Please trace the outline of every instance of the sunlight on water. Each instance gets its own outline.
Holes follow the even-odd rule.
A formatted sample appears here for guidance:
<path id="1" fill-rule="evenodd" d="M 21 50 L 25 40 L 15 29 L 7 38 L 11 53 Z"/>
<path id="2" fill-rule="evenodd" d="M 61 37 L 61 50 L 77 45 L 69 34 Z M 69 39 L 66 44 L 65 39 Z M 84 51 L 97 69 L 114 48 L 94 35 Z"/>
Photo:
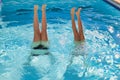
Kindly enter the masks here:
<path id="1" fill-rule="evenodd" d="M 32 24 L 24 25 L 20 27 L 6 28 L 1 29 L 0 31 L 1 35 L 0 49 L 0 63 L 1 67 L 0 74 L 0 79 L 5 80 L 9 79 L 10 80 L 19 80 L 27 78 L 27 76 L 34 75 L 35 77 L 30 76 L 29 80 L 37 79 L 44 80 L 54 80 L 52 79 L 61 80 L 68 80 L 66 79 L 68 75 L 72 77 L 76 75 L 79 78 L 89 78 L 92 76 L 96 78 L 105 79 L 109 79 L 107 78 L 113 79 L 117 79 L 119 74 L 120 64 L 119 62 L 120 60 L 119 49 L 119 45 L 116 44 L 113 39 L 107 31 L 95 30 L 87 30 L 86 28 L 85 33 L 86 41 L 82 43 L 79 45 L 75 45 L 73 41 L 73 37 L 72 30 L 70 26 L 70 22 L 67 22 L 69 23 L 65 25 L 59 24 L 48 24 L 48 26 L 49 30 L 48 30 L 50 45 L 50 53 L 52 54 L 42 56 L 34 57 L 32 59 L 29 63 L 28 58 L 30 55 L 30 51 L 31 51 L 30 47 L 32 42 L 33 35 L 33 31 Z M 61 28 L 60 30 L 62 31 L 56 30 L 55 32 L 53 28 L 56 26 Z M 26 62 L 30 64 L 26 65 L 25 64 Z M 5 35 L 6 36 L 1 36 L 3 35 Z M 13 75 L 17 74 L 16 75 L 16 76 Z"/>
<path id="2" fill-rule="evenodd" d="M 19 0 L 21 1 L 13 0 L 9 1 L 5 0 L 3 2 L 2 8 L 0 7 L 0 63 L 0 80 L 120 80 L 120 30 L 119 25 L 120 19 L 120 17 L 115 14 L 120 12 L 116 10 L 112 7 L 108 5 L 99 5 L 101 0 L 94 0 L 96 1 L 90 0 L 86 1 L 82 0 L 76 0 L 76 2 L 72 0 L 65 1 L 61 0 L 58 1 L 54 0 L 48 0 L 36 1 L 30 0 L 26 2 L 25 0 Z M 32 5 L 37 3 L 40 7 L 44 2 L 48 5 L 46 10 L 47 12 L 47 23 L 48 21 L 47 28 L 48 36 L 50 45 L 49 46 L 49 50 L 50 54 L 46 55 L 35 56 L 31 56 L 31 46 L 33 39 L 33 23 L 32 19 L 33 15 L 33 7 Z M 75 8 L 81 7 L 83 8 L 81 12 L 81 18 L 83 22 L 84 28 L 85 39 L 87 39 L 83 42 L 74 42 L 73 32 L 72 30 L 70 18 L 70 14 L 69 14 L 71 7 L 77 7 Z M 101 3 L 105 4 L 104 2 Z M 1 12 L 2 9 L 2 13 Z"/>

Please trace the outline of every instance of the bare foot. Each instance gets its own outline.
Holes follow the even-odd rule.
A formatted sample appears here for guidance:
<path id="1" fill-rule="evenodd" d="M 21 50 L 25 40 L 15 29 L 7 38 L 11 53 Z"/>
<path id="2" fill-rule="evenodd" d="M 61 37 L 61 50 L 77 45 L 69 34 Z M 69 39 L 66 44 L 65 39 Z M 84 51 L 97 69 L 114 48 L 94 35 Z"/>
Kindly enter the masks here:
<path id="1" fill-rule="evenodd" d="M 74 6 L 71 10 L 71 15 L 74 15 L 75 9 L 75 8 Z"/>
<path id="2" fill-rule="evenodd" d="M 76 12 L 76 16 L 79 16 L 80 14 L 80 12 L 82 8 L 78 8 L 78 11 Z"/>
<path id="3" fill-rule="evenodd" d="M 43 4 L 42 7 L 42 11 L 45 11 L 46 7 L 46 4 Z"/>
<path id="4" fill-rule="evenodd" d="M 34 11 L 37 11 L 38 9 L 38 5 L 34 5 Z"/>

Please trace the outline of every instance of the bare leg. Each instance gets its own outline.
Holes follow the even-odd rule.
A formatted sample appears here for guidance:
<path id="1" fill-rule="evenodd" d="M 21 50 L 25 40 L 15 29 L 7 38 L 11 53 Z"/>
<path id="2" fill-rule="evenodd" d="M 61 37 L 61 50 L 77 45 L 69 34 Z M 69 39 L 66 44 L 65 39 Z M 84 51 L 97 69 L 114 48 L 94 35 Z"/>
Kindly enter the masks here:
<path id="1" fill-rule="evenodd" d="M 38 14 L 38 5 L 35 5 L 34 8 L 34 37 L 33 42 L 37 42 L 41 40 L 41 37 L 39 27 Z"/>
<path id="2" fill-rule="evenodd" d="M 75 22 L 74 17 L 75 8 L 72 8 L 71 11 L 72 24 L 72 28 L 74 35 L 74 39 L 75 41 L 79 41 L 79 36 L 78 31 L 77 31 Z"/>
<path id="3" fill-rule="evenodd" d="M 116 3 L 120 4 L 120 0 L 114 0 Z"/>
<path id="4" fill-rule="evenodd" d="M 81 8 L 80 7 L 76 13 L 76 14 L 78 21 L 78 25 L 79 33 L 79 37 L 80 41 L 84 40 L 85 39 L 84 36 L 82 24 L 82 22 L 80 18 L 80 14 Z"/>
<path id="5" fill-rule="evenodd" d="M 46 10 L 46 5 L 42 5 L 42 30 L 41 35 L 42 33 L 41 37 L 42 35 L 42 41 L 48 41 L 48 38 L 46 29 L 47 25 L 46 20 L 46 12 L 45 8 Z"/>

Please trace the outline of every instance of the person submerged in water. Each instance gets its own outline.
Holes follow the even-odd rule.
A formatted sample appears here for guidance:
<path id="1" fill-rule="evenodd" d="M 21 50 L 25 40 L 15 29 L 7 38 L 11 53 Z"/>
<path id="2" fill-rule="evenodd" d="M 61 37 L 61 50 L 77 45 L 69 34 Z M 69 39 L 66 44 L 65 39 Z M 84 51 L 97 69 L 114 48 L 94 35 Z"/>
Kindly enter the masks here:
<path id="1" fill-rule="evenodd" d="M 76 14 L 78 22 L 78 30 L 77 30 L 74 18 L 75 10 L 74 6 L 73 8 L 72 8 L 70 13 L 71 13 L 72 27 L 73 32 L 74 36 L 74 40 L 77 41 L 84 41 L 85 39 L 84 35 L 83 30 L 82 22 L 80 18 L 80 14 L 81 8 L 78 8 L 78 12 L 77 10 Z"/>
<path id="2" fill-rule="evenodd" d="M 35 55 L 44 54 L 48 54 L 49 53 L 48 50 L 48 38 L 46 28 L 47 28 L 46 17 L 46 5 L 42 5 L 42 30 L 39 29 L 38 13 L 38 5 L 34 5 L 34 27 L 33 25 L 34 31 L 34 37 L 32 47 L 33 51 L 32 49 L 32 54 Z M 80 18 L 80 13 L 81 9 L 80 7 L 76 13 L 76 14 L 78 21 L 78 31 L 77 31 L 75 22 L 74 17 L 75 10 L 74 6 L 71 10 L 72 25 L 72 28 L 74 36 L 74 40 L 77 41 L 84 41 L 85 39 L 83 31 L 82 22 Z"/>
<path id="3" fill-rule="evenodd" d="M 46 5 L 44 5 L 46 4 L 42 5 L 42 10 L 41 8 L 42 12 L 42 30 L 39 29 L 39 25 L 38 14 L 38 5 L 34 5 L 34 22 L 33 26 L 34 30 L 34 35 L 32 47 L 32 55 L 35 56 L 39 55 L 42 54 L 40 55 L 44 54 L 48 54 L 49 53 L 48 50 L 48 39 L 47 32 L 46 27 L 47 29 L 46 16 Z"/>

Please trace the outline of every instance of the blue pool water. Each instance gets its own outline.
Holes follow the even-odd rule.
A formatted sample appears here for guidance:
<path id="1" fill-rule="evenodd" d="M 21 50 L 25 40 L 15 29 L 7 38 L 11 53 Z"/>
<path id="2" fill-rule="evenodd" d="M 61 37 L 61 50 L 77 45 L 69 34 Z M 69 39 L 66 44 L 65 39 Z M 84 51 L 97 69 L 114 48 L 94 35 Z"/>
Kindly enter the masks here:
<path id="1" fill-rule="evenodd" d="M 120 11 L 119 11 L 101 0 L 64 0 L 8 0 L 3 0 L 0 9 L 0 65 L 0 80 L 120 80 Z M 47 23 L 48 21 L 47 28 L 50 45 L 49 50 L 51 54 L 34 57 L 30 60 L 29 59 L 31 51 L 31 45 L 33 37 L 33 4 L 38 4 L 40 8 L 42 4 L 47 4 Z M 81 12 L 81 17 L 84 27 L 85 38 L 86 38 L 85 42 L 77 45 L 74 43 L 72 29 L 71 24 L 70 9 L 75 6 L 76 8 L 81 7 L 83 8 Z M 39 8 L 39 18 L 41 22 L 41 13 Z"/>

